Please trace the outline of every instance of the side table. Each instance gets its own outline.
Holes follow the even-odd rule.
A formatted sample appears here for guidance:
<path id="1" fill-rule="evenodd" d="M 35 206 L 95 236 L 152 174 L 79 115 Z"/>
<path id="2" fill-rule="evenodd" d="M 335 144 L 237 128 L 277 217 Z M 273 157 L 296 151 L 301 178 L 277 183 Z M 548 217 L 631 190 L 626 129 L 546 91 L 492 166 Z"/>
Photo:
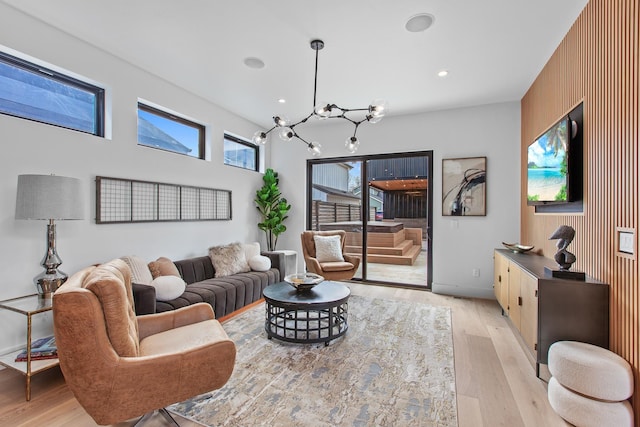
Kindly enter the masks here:
<path id="1" fill-rule="evenodd" d="M 285 263 L 284 267 L 285 275 L 286 276 L 290 274 L 295 274 L 297 271 L 297 252 L 293 250 L 274 250 L 273 252 L 283 253 L 284 255 Z M 285 279 L 281 276 L 281 280 Z"/>
<path id="2" fill-rule="evenodd" d="M 25 392 L 27 401 L 31 400 L 31 376 L 48 369 L 59 365 L 59 359 L 31 360 L 30 356 L 32 339 L 32 317 L 37 314 L 47 312 L 52 310 L 52 299 L 43 299 L 36 294 L 0 301 L 0 309 L 5 309 L 27 316 L 27 362 L 16 362 L 15 358 L 23 349 L 0 355 L 0 364 L 6 367 L 20 372 L 24 374 L 26 378 L 26 387 Z"/>

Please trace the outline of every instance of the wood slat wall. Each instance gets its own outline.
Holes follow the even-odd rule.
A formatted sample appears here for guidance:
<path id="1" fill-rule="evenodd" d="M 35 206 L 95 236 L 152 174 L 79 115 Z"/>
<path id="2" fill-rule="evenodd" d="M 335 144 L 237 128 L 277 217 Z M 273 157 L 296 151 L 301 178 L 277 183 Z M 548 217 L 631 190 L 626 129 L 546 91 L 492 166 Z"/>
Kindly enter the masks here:
<path id="1" fill-rule="evenodd" d="M 569 248 L 577 257 L 576 267 L 601 280 L 610 284 L 610 349 L 629 361 L 634 370 L 635 392 L 632 401 L 635 414 L 635 426 L 640 426 L 640 295 L 638 258 L 622 257 L 616 253 L 617 226 L 635 229 L 635 243 L 638 248 L 639 202 L 638 188 L 639 146 L 639 87 L 640 59 L 639 44 L 640 0 L 591 0 L 521 101 L 522 119 L 521 142 L 521 194 L 526 195 L 526 147 L 557 120 L 580 102 L 584 102 L 584 213 L 577 215 L 535 215 L 533 208 L 526 205 L 526 197 L 521 197 L 521 243 L 536 245 L 546 257 L 553 257 L 556 242 L 547 239 L 559 225 L 566 224 L 576 228 L 576 238 Z"/>

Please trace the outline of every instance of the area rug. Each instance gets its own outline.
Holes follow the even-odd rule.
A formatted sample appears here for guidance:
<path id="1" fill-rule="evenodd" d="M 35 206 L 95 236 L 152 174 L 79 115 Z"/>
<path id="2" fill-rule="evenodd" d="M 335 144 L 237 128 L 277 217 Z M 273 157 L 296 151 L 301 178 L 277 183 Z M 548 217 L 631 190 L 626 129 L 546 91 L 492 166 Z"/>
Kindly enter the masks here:
<path id="1" fill-rule="evenodd" d="M 268 340 L 264 328 L 265 307 L 260 305 L 224 323 L 224 328 L 237 346 L 237 361 L 232 377 L 222 389 L 201 395 L 170 407 L 171 411 L 208 426 L 457 426 L 454 362 L 450 309 L 421 303 L 376 299 L 353 296 L 349 298 L 348 329 L 346 335 L 333 341 L 327 347 L 323 344 L 291 344 L 276 340 Z"/>

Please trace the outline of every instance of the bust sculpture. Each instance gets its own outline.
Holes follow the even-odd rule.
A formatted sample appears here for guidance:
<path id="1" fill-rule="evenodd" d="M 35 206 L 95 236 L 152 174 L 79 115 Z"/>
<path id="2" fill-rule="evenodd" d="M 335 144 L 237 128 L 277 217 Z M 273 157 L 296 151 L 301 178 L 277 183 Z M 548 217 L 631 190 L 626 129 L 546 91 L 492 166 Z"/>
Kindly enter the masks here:
<path id="1" fill-rule="evenodd" d="M 569 270 L 576 259 L 575 255 L 568 251 L 567 250 L 568 245 L 571 243 L 575 235 L 575 229 L 566 225 L 560 225 L 548 240 L 553 240 L 558 239 L 557 246 L 558 250 L 555 255 L 554 258 L 561 270 Z"/>

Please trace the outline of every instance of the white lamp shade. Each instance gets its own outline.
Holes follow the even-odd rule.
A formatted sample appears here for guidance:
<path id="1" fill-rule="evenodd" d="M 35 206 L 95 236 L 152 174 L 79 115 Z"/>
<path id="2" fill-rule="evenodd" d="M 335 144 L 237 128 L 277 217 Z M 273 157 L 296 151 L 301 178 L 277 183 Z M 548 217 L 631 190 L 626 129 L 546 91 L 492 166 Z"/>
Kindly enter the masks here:
<path id="1" fill-rule="evenodd" d="M 52 175 L 18 175 L 15 219 L 58 220 L 75 220 L 84 219 L 84 197 L 81 179 Z"/>

